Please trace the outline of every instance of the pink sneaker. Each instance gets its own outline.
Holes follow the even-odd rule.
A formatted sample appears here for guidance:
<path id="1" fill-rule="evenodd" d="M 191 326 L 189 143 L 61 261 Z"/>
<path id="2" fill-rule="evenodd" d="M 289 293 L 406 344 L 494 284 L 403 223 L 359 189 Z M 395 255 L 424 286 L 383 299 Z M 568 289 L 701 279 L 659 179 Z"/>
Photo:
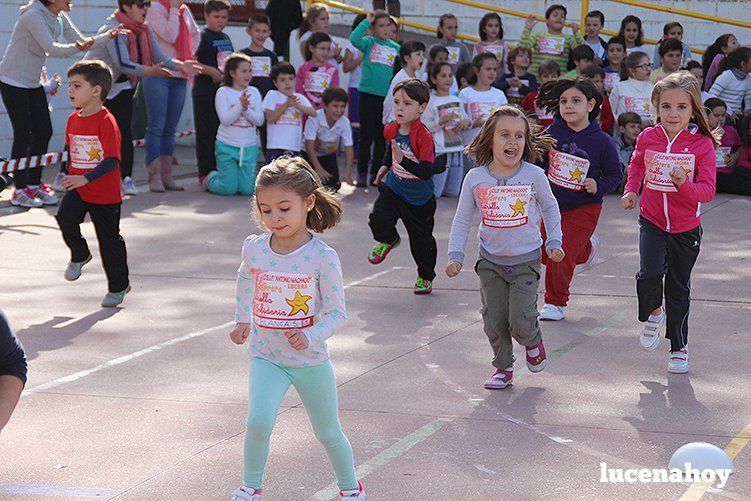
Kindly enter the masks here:
<path id="1" fill-rule="evenodd" d="M 230 501 L 261 501 L 263 493 L 261 489 L 255 489 L 247 487 L 240 487 L 231 495 Z"/>
<path id="2" fill-rule="evenodd" d="M 527 367 L 529 371 L 534 373 L 542 371 L 545 367 L 546 363 L 546 352 L 542 340 L 540 340 L 539 344 L 529 347 L 525 347 L 526 351 L 526 361 Z M 536 356 L 531 356 L 529 351 L 533 351 L 537 348 L 538 352 Z"/>
<path id="3" fill-rule="evenodd" d="M 513 383 L 513 365 L 505 370 L 497 370 L 489 379 L 485 381 L 484 388 L 489 389 L 503 389 L 509 386 Z"/>
<path id="4" fill-rule="evenodd" d="M 365 501 L 366 498 L 362 484 L 359 480 L 358 483 L 358 488 L 356 489 L 341 491 L 339 493 L 339 497 L 340 501 L 354 500 L 358 500 Z"/>

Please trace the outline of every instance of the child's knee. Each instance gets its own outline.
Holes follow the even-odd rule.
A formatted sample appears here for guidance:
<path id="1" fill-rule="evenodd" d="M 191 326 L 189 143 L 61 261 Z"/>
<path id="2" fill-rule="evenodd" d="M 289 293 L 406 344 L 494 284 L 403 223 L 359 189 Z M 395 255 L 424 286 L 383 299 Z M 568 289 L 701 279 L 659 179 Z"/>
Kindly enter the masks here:
<path id="1" fill-rule="evenodd" d="M 315 433 L 316 437 L 323 446 L 328 449 L 337 447 L 342 443 L 346 441 L 346 439 L 340 427 L 335 427 L 329 426 L 322 430 L 316 430 Z"/>
<path id="2" fill-rule="evenodd" d="M 268 442 L 273 430 L 275 420 L 275 416 L 249 415 L 246 425 L 246 435 L 247 439 L 257 442 Z"/>

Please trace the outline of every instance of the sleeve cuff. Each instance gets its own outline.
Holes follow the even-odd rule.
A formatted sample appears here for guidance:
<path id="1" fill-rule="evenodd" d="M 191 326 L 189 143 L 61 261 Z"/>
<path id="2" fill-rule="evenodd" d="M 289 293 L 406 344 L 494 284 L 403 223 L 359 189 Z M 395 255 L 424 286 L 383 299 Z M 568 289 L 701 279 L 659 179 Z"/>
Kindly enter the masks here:
<path id="1" fill-rule="evenodd" d="M 456 262 L 462 265 L 465 257 L 465 254 L 461 252 L 449 252 L 449 262 Z"/>
<path id="2" fill-rule="evenodd" d="M 547 251 L 558 249 L 562 249 L 562 241 L 557 239 L 548 239 L 545 244 L 545 247 Z"/>

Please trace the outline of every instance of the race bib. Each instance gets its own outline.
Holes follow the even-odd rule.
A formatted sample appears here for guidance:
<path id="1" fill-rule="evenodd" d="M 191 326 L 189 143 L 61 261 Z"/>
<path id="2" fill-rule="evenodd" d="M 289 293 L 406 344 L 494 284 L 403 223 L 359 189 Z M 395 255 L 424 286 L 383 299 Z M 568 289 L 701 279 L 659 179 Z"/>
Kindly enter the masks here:
<path id="1" fill-rule="evenodd" d="M 462 136 L 456 129 L 459 119 L 453 118 L 444 123 L 442 127 L 443 131 L 444 147 L 454 147 L 462 145 Z M 437 108 L 440 118 L 453 113 L 460 115 L 460 104 L 456 102 L 441 105 Z"/>
<path id="2" fill-rule="evenodd" d="M 639 114 L 643 118 L 651 119 L 651 103 L 650 98 L 646 97 L 625 97 L 624 99 L 626 112 L 633 112 Z"/>
<path id="3" fill-rule="evenodd" d="M 728 164 L 731 151 L 731 147 L 719 147 L 715 149 L 716 165 L 718 169 L 722 168 L 726 168 Z"/>
<path id="4" fill-rule="evenodd" d="M 316 282 L 313 276 L 301 274 L 284 273 L 268 271 L 255 271 L 255 294 L 253 304 L 254 322 L 258 327 L 272 329 L 302 329 L 313 325 L 315 318 L 315 304 L 317 291 Z"/>
<path id="5" fill-rule="evenodd" d="M 543 36 L 539 38 L 538 47 L 538 52 L 542 54 L 555 55 L 559 55 L 563 54 L 564 50 L 565 38 L 559 37 L 553 37 Z"/>
<path id="6" fill-rule="evenodd" d="M 473 120 L 482 119 L 486 119 L 497 107 L 497 102 L 471 102 L 469 106 L 470 115 Z"/>
<path id="7" fill-rule="evenodd" d="M 271 65 L 271 58 L 268 56 L 253 56 L 252 59 L 251 72 L 252 70 L 252 77 L 270 77 Z"/>
<path id="8" fill-rule="evenodd" d="M 324 90 L 330 86 L 330 77 L 328 73 L 323 71 L 316 71 L 307 73 L 304 86 L 307 92 L 313 94 L 322 94 Z"/>
<path id="9" fill-rule="evenodd" d="M 620 82 L 620 75 L 617 73 L 606 73 L 603 82 L 603 87 L 606 92 L 610 92 L 617 83 Z"/>
<path id="10" fill-rule="evenodd" d="M 456 47 L 445 47 L 448 52 L 448 58 L 447 62 L 452 65 L 455 65 L 459 63 L 460 53 L 460 48 Z"/>
<path id="11" fill-rule="evenodd" d="M 497 58 L 500 63 L 503 59 L 505 48 L 504 46 L 492 45 L 490 46 L 485 46 L 483 52 L 487 52 L 493 54 Z"/>
<path id="12" fill-rule="evenodd" d="M 394 159 L 392 159 L 391 171 L 399 178 L 405 180 L 419 180 L 419 177 L 416 176 L 408 171 L 403 167 Z M 405 149 L 404 145 L 394 139 L 399 146 L 403 153 L 405 158 L 409 159 L 417 163 L 418 161 L 416 157 L 413 153 L 409 148 Z"/>
<path id="13" fill-rule="evenodd" d="M 78 169 L 89 170 L 95 168 L 104 158 L 103 148 L 97 136 L 93 135 L 81 135 L 71 134 L 69 140 L 70 158 L 71 166 Z"/>
<path id="14" fill-rule="evenodd" d="M 693 181 L 693 175 L 695 168 L 695 156 L 692 154 L 679 154 L 658 152 L 651 150 L 646 150 L 644 159 L 646 170 L 646 187 L 655 191 L 668 192 L 677 192 L 677 189 L 669 175 L 675 168 L 682 168 L 686 173 L 688 179 Z"/>
<path id="15" fill-rule="evenodd" d="M 508 97 L 520 98 L 522 97 L 519 91 L 521 87 L 517 87 L 509 86 L 509 88 L 506 92 Z M 529 87 L 529 80 L 524 80 L 520 79 L 520 81 L 521 85 L 525 87 Z"/>
<path id="16" fill-rule="evenodd" d="M 477 186 L 477 195 L 480 203 L 482 222 L 484 226 L 492 228 L 513 228 L 525 225 L 529 222 L 528 212 L 532 194 L 531 185 L 521 185 L 519 186 Z"/>
<path id="17" fill-rule="evenodd" d="M 220 72 L 223 72 L 226 60 L 232 53 L 231 51 L 221 51 L 217 52 L 217 66 Z"/>
<path id="18" fill-rule="evenodd" d="M 369 57 L 369 61 L 374 64 L 378 64 L 385 65 L 392 68 L 398 51 L 393 47 L 376 44 L 372 48 Z"/>
<path id="19" fill-rule="evenodd" d="M 550 182 L 561 187 L 575 191 L 582 191 L 584 188 L 584 184 L 590 164 L 589 160 L 555 150 L 549 151 L 549 166 L 547 175 Z"/>
<path id="20" fill-rule="evenodd" d="M 284 125 L 301 126 L 301 112 L 297 108 L 293 108 L 289 107 L 285 111 L 277 121 L 274 125 Z"/>

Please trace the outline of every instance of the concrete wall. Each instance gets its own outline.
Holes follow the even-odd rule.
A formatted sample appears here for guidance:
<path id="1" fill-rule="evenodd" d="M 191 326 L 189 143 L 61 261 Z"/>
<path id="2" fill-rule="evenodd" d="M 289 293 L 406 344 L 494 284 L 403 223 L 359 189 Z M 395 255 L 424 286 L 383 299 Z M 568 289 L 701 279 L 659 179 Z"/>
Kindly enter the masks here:
<path id="1" fill-rule="evenodd" d="M 402 0 L 402 13 L 407 18 L 430 25 L 435 24 L 438 13 L 453 12 L 460 18 L 460 32 L 476 34 L 479 18 L 485 13 L 478 9 L 436 0 Z M 643 19 L 646 36 L 653 38 L 661 36 L 663 23 L 678 17 L 665 13 L 651 12 L 602 0 L 592 0 L 589 8 L 602 10 L 606 17 L 606 28 L 617 31 L 621 17 L 634 13 Z M 709 22 L 680 18 L 684 28 L 684 40 L 696 47 L 704 47 L 710 44 L 722 33 L 731 32 L 737 35 L 742 44 L 751 44 L 751 30 L 721 25 Z M 721 0 L 685 0 L 659 3 L 663 5 L 737 19 L 751 20 L 751 1 Z M 70 17 L 85 34 L 93 34 L 114 9 L 114 2 L 110 0 L 77 0 Z M 63 146 L 65 120 L 72 111 L 65 88 L 61 88 L 60 92 L 50 100 L 54 135 L 50 145 L 50 151 L 57 151 Z M 553 3 L 562 3 L 568 7 L 570 20 L 578 20 L 581 3 L 563 0 L 507 0 L 494 2 L 503 7 L 529 12 L 544 13 L 547 6 Z M 0 49 L 6 47 L 22 2 L 15 0 L 0 0 Z M 0 157 L 9 157 L 12 133 L 4 106 L 0 105 Z M 504 20 L 505 39 L 518 40 L 523 27 L 523 19 L 509 16 L 502 16 Z M 230 36 L 236 48 L 244 47 L 249 42 L 242 26 L 229 26 L 226 31 Z M 64 59 L 51 59 L 46 64 L 51 74 L 58 72 L 64 75 L 66 70 L 78 58 Z M 193 119 L 189 97 L 177 130 L 188 130 L 193 128 Z M 353 15 L 332 12 L 332 24 L 350 25 Z M 367 8 L 371 2 L 362 0 L 351 0 L 346 3 Z M 297 66 L 301 60 L 299 54 L 293 53 L 291 62 Z M 342 86 L 346 85 L 346 76 L 344 75 Z M 295 40 L 290 46 L 297 45 Z"/>

